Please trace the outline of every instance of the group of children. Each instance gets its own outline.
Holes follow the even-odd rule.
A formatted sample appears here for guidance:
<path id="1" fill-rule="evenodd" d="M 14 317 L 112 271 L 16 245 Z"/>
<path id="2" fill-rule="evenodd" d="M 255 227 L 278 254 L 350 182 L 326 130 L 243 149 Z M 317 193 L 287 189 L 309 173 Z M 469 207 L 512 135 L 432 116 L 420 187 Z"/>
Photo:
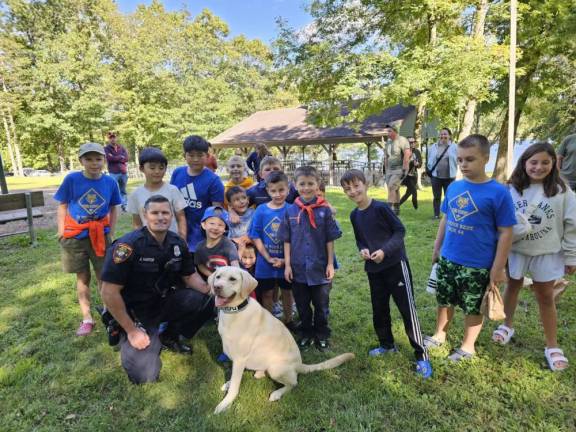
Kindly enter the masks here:
<path id="1" fill-rule="evenodd" d="M 464 310 L 464 337 L 460 346 L 449 355 L 449 360 L 458 361 L 475 356 L 475 343 L 483 324 L 480 306 L 487 286 L 506 281 L 506 270 L 510 278 L 505 293 L 506 323 L 494 331 L 493 340 L 501 344 L 508 343 L 513 334 L 512 320 L 523 278 L 529 272 L 532 276 L 546 338 L 545 355 L 551 370 L 565 369 L 569 363 L 556 342 L 556 312 L 553 297 L 553 283 L 557 279 L 576 270 L 576 198 L 559 177 L 554 149 L 548 144 L 537 144 L 529 148 L 520 159 L 507 187 L 487 177 L 484 170 L 489 156 L 489 141 L 481 135 L 471 135 L 458 143 L 458 163 L 464 178 L 451 184 L 442 206 L 443 216 L 434 246 L 433 261 L 438 262 L 437 281 L 437 323 L 434 335 L 423 337 L 417 315 L 410 268 L 404 244 L 405 227 L 388 205 L 369 197 L 367 180 L 360 170 L 349 170 L 340 178 L 343 191 L 356 206 L 350 216 L 360 257 L 364 260 L 370 288 L 374 327 L 379 341 L 379 346 L 369 351 L 369 356 L 383 356 L 397 351 L 392 332 L 389 302 L 391 296 L 401 313 L 406 333 L 416 355 L 416 373 L 425 378 L 433 374 L 427 350 L 443 345 L 457 305 Z M 285 325 L 300 334 L 298 344 L 303 350 L 312 345 L 323 351 L 329 348 L 329 297 L 336 266 L 334 243 L 342 234 L 334 215 L 336 210 L 325 200 L 320 175 L 312 166 L 296 168 L 292 181 L 283 173 L 280 161 L 272 156 L 263 157 L 259 169 L 260 181 L 255 184 L 246 173 L 245 160 L 239 156 L 231 157 L 227 165 L 229 179 L 225 186 L 215 173 L 205 167 L 209 143 L 199 136 L 189 136 L 182 144 L 187 165 L 174 170 L 169 185 L 163 181 L 168 162 L 160 150 L 148 147 L 140 152 L 139 163 L 146 181 L 129 196 L 127 209 L 133 216 L 134 228 L 142 227 L 142 206 L 149 196 L 160 194 L 169 198 L 175 217 L 171 229 L 187 240 L 189 249 L 194 253 L 198 271 L 206 278 L 220 265 L 237 265 L 252 273 L 258 281 L 256 298 L 272 313 L 279 288 Z M 58 232 L 61 239 L 65 271 L 77 274 L 78 293 L 83 320 L 76 334 L 89 335 L 94 325 L 90 312 L 89 291 L 89 260 L 93 263 L 98 279 L 104 250 L 113 234 L 117 215 L 115 206 L 120 204 L 118 189 L 103 173 L 104 152 L 98 144 L 88 143 L 80 147 L 80 162 L 85 170 L 67 176 L 55 197 L 61 203 L 58 213 Z M 294 302 L 301 322 L 299 326 L 294 323 L 293 310 Z"/>

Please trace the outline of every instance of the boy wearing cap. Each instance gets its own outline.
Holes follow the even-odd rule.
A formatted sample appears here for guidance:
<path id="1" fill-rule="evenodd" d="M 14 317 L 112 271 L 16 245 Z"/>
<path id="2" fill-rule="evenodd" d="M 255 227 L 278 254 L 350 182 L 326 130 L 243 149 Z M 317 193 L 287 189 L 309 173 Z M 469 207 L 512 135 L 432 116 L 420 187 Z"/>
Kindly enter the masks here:
<path id="1" fill-rule="evenodd" d="M 170 230 L 178 234 L 186 240 L 187 226 L 185 211 L 186 203 L 178 188 L 173 185 L 167 183 L 163 180 L 167 167 L 167 160 L 161 150 L 151 147 L 143 149 L 139 154 L 139 168 L 145 177 L 145 184 L 139 187 L 132 192 L 128 198 L 127 211 L 132 214 L 134 229 L 138 229 L 147 224 L 144 215 L 144 203 L 153 195 L 160 195 L 165 197 L 169 200 L 172 211 L 175 216 L 171 221 Z"/>
<path id="2" fill-rule="evenodd" d="M 79 151 L 79 161 L 83 167 L 82 171 L 68 174 L 53 198 L 60 202 L 57 213 L 58 238 L 62 249 L 62 263 L 64 272 L 76 274 L 78 298 L 83 319 L 76 333 L 79 337 L 87 335 L 92 331 L 94 324 L 90 310 L 90 263 L 92 263 L 100 291 L 100 276 L 106 249 L 114 233 L 117 217 L 117 206 L 122 203 L 118 186 L 113 178 L 102 173 L 106 160 L 104 148 L 100 144 L 88 142 L 82 145 Z"/>
<path id="3" fill-rule="evenodd" d="M 235 244 L 224 235 L 229 229 L 228 214 L 222 207 L 208 207 L 202 217 L 201 226 L 206 235 L 206 239 L 198 243 L 196 247 L 195 258 L 195 263 L 201 275 L 207 279 L 218 267 L 225 266 L 235 266 L 239 267 L 239 259 L 237 250 Z"/>
<path id="4" fill-rule="evenodd" d="M 192 135 L 184 139 L 183 146 L 184 154 L 187 166 L 179 167 L 174 170 L 170 183 L 179 189 L 187 205 L 185 212 L 187 223 L 187 243 L 191 252 L 195 252 L 197 244 L 204 239 L 200 225 L 205 209 L 210 206 L 222 206 L 224 199 L 224 186 L 217 175 L 205 167 L 209 146 L 209 142 L 200 136 Z"/>
<path id="5" fill-rule="evenodd" d="M 118 184 L 122 201 L 122 209 L 125 210 L 127 199 L 127 194 L 126 189 L 128 178 L 127 163 L 129 158 L 127 150 L 117 142 L 118 133 L 114 131 L 110 131 L 107 135 L 109 142 L 104 149 L 108 167 L 108 173 Z"/>

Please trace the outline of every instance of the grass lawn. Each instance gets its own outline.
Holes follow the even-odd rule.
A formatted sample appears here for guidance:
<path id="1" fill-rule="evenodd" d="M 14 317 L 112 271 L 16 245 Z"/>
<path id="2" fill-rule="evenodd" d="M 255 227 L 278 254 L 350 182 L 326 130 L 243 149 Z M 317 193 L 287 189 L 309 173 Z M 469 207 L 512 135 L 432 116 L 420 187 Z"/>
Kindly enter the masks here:
<path id="1" fill-rule="evenodd" d="M 75 295 L 74 277 L 61 272 L 58 246 L 52 231 L 39 232 L 39 248 L 28 248 L 26 235 L 0 240 L 0 431 L 172 431 L 426 431 L 430 430 L 489 431 L 576 431 L 576 314 L 574 286 L 570 287 L 559 303 L 559 342 L 573 363 L 566 373 L 552 373 L 545 368 L 543 335 L 534 298 L 526 289 L 522 294 L 516 322 L 516 338 L 505 348 L 489 342 L 494 323 L 489 322 L 479 338 L 477 358 L 465 364 L 451 365 L 445 359 L 448 347 L 432 353 L 434 377 L 424 382 L 413 374 L 413 354 L 397 312 L 393 307 L 394 329 L 401 353 L 378 359 L 368 358 L 367 351 L 375 345 L 367 280 L 355 248 L 348 215 L 352 206 L 339 190 L 329 190 L 328 199 L 336 206 L 344 237 L 335 243 L 340 266 L 331 296 L 332 353 L 321 354 L 313 349 L 302 354 L 306 363 L 315 363 L 341 352 L 353 351 L 358 358 L 336 369 L 300 376 L 298 386 L 277 403 L 267 402 L 268 394 L 277 387 L 270 379 L 256 380 L 245 372 L 239 396 L 229 411 L 216 417 L 212 412 L 223 396 L 220 388 L 230 374 L 229 368 L 214 361 L 222 346 L 214 324 L 207 325 L 193 341 L 194 354 L 190 357 L 163 352 L 163 366 L 160 383 L 141 386 L 131 386 L 120 365 L 118 353 L 108 347 L 103 327 L 99 322 L 93 335 L 82 339 L 74 336 L 80 317 Z M 437 224 L 431 220 L 431 194 L 428 189 L 421 194 L 424 201 L 417 212 L 404 205 L 401 215 L 407 229 L 406 241 L 414 278 L 419 315 L 424 332 L 429 335 L 435 324 L 435 299 L 424 291 Z M 447 344 L 456 347 L 462 336 L 462 315 L 458 312 Z M 129 216 L 122 215 L 120 232 L 129 230 Z M 382 189 L 372 189 L 373 196 L 383 198 Z"/>
<path id="2" fill-rule="evenodd" d="M 10 177 L 6 177 L 6 180 L 9 192 L 15 192 L 21 190 L 35 189 L 52 188 L 57 188 L 62 182 L 64 177 L 60 175 L 55 175 L 53 176 L 25 177 L 17 176 Z"/>
<path id="3" fill-rule="evenodd" d="M 52 176 L 26 177 L 6 177 L 7 184 L 9 192 L 16 192 L 22 190 L 31 190 L 51 188 L 57 188 L 62 182 L 65 176 L 57 175 Z M 141 184 L 143 180 L 135 179 L 129 179 L 129 184 Z"/>

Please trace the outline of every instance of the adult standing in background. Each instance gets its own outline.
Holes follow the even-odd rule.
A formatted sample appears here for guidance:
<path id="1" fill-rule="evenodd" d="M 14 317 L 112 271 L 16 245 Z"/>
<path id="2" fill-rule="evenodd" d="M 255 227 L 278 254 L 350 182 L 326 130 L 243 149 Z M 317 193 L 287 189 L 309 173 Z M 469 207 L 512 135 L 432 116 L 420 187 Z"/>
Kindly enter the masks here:
<path id="1" fill-rule="evenodd" d="M 122 210 L 126 212 L 127 196 L 126 188 L 128 179 L 127 169 L 128 155 L 127 150 L 117 142 L 118 133 L 114 131 L 111 131 L 107 133 L 108 143 L 105 148 L 106 160 L 107 158 L 108 174 L 115 179 L 119 187 L 120 193 L 122 200 Z"/>
<path id="2" fill-rule="evenodd" d="M 208 155 L 207 158 L 205 166 L 213 172 L 216 172 L 218 165 L 217 159 L 215 155 L 214 150 L 211 144 L 209 143 Z"/>
<path id="3" fill-rule="evenodd" d="M 427 173 L 430 177 L 433 194 L 434 219 L 440 219 L 440 206 L 442 198 L 442 190 L 446 196 L 446 191 L 451 182 L 453 182 L 457 174 L 457 146 L 451 141 L 452 133 L 449 128 L 441 128 L 439 136 L 439 141 L 431 146 L 428 150 L 427 159 Z"/>
<path id="4" fill-rule="evenodd" d="M 566 136 L 560 145 L 557 151 L 557 166 L 562 176 L 568 183 L 571 189 L 576 192 L 576 134 L 573 134 Z"/>
<path id="5" fill-rule="evenodd" d="M 246 163 L 248 167 L 254 174 L 256 178 L 257 182 L 262 180 L 259 174 L 260 163 L 265 156 L 271 156 L 271 154 L 267 147 L 265 143 L 255 143 L 255 150 L 247 157 Z"/>
<path id="6" fill-rule="evenodd" d="M 386 125 L 388 137 L 385 147 L 384 156 L 385 180 L 387 185 L 388 195 L 388 204 L 397 216 L 400 212 L 399 204 L 400 198 L 399 190 L 403 180 L 408 172 L 411 155 L 410 145 L 408 141 L 405 137 L 399 135 L 396 127 L 391 125 Z"/>
<path id="7" fill-rule="evenodd" d="M 410 145 L 411 154 L 408 173 L 404 179 L 403 183 L 406 187 L 406 190 L 399 202 L 400 207 L 411 195 L 414 209 L 418 209 L 417 188 L 417 170 L 422 164 L 422 157 L 420 151 L 416 146 L 416 142 L 413 137 L 409 137 L 408 141 Z"/>

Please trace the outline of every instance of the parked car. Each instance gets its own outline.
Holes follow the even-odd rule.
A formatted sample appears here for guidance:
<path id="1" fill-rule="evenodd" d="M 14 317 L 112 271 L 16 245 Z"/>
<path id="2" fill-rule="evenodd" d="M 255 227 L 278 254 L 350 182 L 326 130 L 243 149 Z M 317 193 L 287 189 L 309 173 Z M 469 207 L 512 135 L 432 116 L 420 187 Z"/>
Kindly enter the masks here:
<path id="1" fill-rule="evenodd" d="M 24 176 L 28 177 L 47 176 L 51 176 L 52 174 L 50 171 L 42 169 L 27 168 L 23 168 L 23 172 Z"/>
<path id="2" fill-rule="evenodd" d="M 35 176 L 51 176 L 52 174 L 50 171 L 42 169 L 38 170 L 34 170 L 31 174 L 31 176 L 37 177 Z"/>

